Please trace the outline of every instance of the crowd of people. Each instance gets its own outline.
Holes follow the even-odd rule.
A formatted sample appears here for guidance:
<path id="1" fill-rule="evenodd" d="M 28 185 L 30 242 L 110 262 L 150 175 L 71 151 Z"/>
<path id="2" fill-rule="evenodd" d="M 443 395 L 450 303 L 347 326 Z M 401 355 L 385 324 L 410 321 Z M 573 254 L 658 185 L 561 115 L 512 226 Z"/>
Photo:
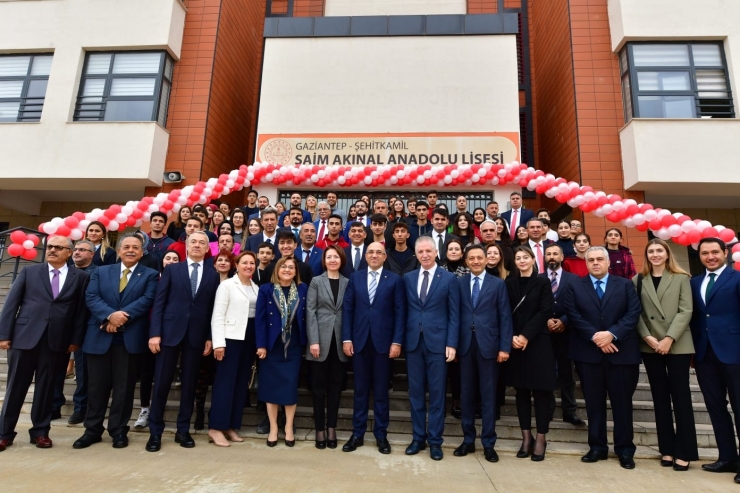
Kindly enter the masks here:
<path id="1" fill-rule="evenodd" d="M 525 209 L 519 192 L 510 194 L 510 209 L 501 213 L 495 200 L 469 213 L 466 196 L 457 197 L 454 211 L 448 210 L 433 191 L 419 199 L 357 200 L 347 212 L 338 207 L 336 193 L 329 192 L 324 200 L 293 193 L 287 207 L 249 191 L 247 205 L 232 210 L 228 204 L 181 207 L 173 222 L 160 212 L 151 213 L 150 231 L 121 234 L 114 249 L 103 224 L 91 222 L 82 241 L 51 236 L 46 245 L 47 263 L 25 267 L 11 289 L 0 317 L 0 349 L 8 349 L 8 383 L 0 421 L 0 452 L 13 444 L 18 417 L 31 381 L 36 378 L 30 439 L 38 448 L 51 448 L 50 421 L 60 417 L 68 353 L 74 354 L 77 378 L 71 424 L 84 424 L 85 432 L 73 445 L 80 450 L 101 441 L 106 428 L 115 448 L 127 447 L 137 381 L 141 381 L 136 428 L 149 428 L 148 452 L 160 451 L 166 406 L 173 383 L 181 390 L 174 441 L 187 448 L 196 446 L 189 429 L 195 412 L 195 429 L 204 429 L 206 393 L 211 386 L 212 398 L 207 421 L 209 440 L 221 448 L 243 440 L 238 433 L 256 371 L 258 406 L 266 414 L 257 431 L 267 435 L 266 446 L 277 446 L 281 429 L 286 447 L 295 445 L 294 423 L 302 365 L 308 368 L 313 399 L 316 449 L 337 448 L 337 418 L 349 364 L 354 372 L 353 433 L 341 449 L 349 453 L 364 445 L 371 391 L 373 395 L 373 433 L 379 453 L 388 454 L 389 394 L 394 359 L 405 356 L 413 434 L 405 453 L 412 456 L 429 447 L 430 458 L 441 461 L 446 412 L 460 419 L 465 440 L 453 453 L 459 458 L 475 451 L 476 419 L 482 419 L 480 437 L 486 461 L 497 462 L 496 425 L 507 387 L 513 388 L 522 441 L 516 457 L 543 461 L 559 388 L 563 422 L 585 427 L 576 410 L 575 375 L 579 378 L 586 404 L 589 451 L 580 460 L 593 463 L 607 458 L 607 396 L 612 410 L 614 450 L 623 469 L 635 468 L 632 401 L 642 361 L 650 381 L 662 465 L 683 472 L 699 457 L 688 372 L 694 366 L 715 434 L 720 459 L 701 468 L 715 472 L 739 472 L 736 433 L 726 402 L 727 394 L 740 430 L 738 399 L 740 395 L 740 274 L 727 266 L 727 247 L 720 239 L 702 239 L 697 250 L 706 272 L 692 278 L 679 267 L 667 242 L 651 238 L 645 249 L 645 265 L 639 274 L 619 228 L 608 229 L 603 244 L 594 242 L 577 219 L 551 221 L 549 211 Z"/>

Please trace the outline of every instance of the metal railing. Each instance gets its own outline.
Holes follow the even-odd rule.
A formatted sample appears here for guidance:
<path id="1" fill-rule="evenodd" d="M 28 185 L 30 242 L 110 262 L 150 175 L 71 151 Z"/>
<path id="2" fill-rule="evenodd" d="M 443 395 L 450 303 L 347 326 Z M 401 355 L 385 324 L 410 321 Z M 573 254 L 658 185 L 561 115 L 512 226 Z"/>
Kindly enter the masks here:
<path id="1" fill-rule="evenodd" d="M 11 283 L 14 282 L 21 267 L 27 265 L 41 263 L 45 262 L 45 241 L 47 234 L 33 229 L 21 226 L 0 232 L 0 279 L 11 278 Z M 16 231 L 22 231 L 27 234 L 36 234 L 41 240 L 35 248 L 37 255 L 34 260 L 26 260 L 19 257 L 10 256 L 7 251 L 7 247 L 11 244 L 10 235 Z"/>

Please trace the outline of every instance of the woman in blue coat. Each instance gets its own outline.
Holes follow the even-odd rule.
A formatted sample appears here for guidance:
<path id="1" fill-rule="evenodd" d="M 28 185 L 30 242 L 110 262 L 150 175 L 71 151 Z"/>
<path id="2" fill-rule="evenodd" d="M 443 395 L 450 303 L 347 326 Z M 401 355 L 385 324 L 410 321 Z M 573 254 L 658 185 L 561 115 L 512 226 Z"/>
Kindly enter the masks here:
<path id="1" fill-rule="evenodd" d="M 299 377 L 303 351 L 307 343 L 306 328 L 306 306 L 307 286 L 301 283 L 296 260 L 292 256 L 279 259 L 273 272 L 271 282 L 260 287 L 256 305 L 255 329 L 257 354 L 260 359 L 258 399 L 266 403 L 270 426 L 267 445 L 273 447 L 277 444 L 278 436 L 277 418 L 279 405 L 284 405 L 286 414 L 285 431 L 285 444 L 292 448 L 295 443 L 293 424 L 298 397 Z"/>

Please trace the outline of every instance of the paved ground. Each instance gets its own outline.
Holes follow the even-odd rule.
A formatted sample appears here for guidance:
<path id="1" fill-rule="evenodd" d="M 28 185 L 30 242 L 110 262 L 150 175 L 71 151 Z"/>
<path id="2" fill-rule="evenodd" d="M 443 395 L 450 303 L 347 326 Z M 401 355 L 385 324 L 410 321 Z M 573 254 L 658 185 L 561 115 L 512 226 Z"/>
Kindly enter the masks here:
<path id="1" fill-rule="evenodd" d="M 109 437 L 85 450 L 73 450 L 71 445 L 81 434 L 81 428 L 52 427 L 53 449 L 39 450 L 27 443 L 27 426 L 20 426 L 17 442 L 0 455 L 0 472 L 3 492 L 19 491 L 132 492 L 213 492 L 223 493 L 257 491 L 302 492 L 388 491 L 461 492 L 501 491 L 506 492 L 625 492 L 725 492 L 737 490 L 732 474 L 712 474 L 701 471 L 698 462 L 685 474 L 661 468 L 658 461 L 649 459 L 638 460 L 636 470 L 621 470 L 616 459 L 592 464 L 582 464 L 577 456 L 552 453 L 541 464 L 515 458 L 512 450 L 502 447 L 500 463 L 492 464 L 485 461 L 480 450 L 473 456 L 458 458 L 446 447 L 444 461 L 433 462 L 426 451 L 415 457 L 403 456 L 403 447 L 395 446 L 392 455 L 380 455 L 370 441 L 353 453 L 343 453 L 340 449 L 317 451 L 311 442 L 298 442 L 292 450 L 282 443 L 269 450 L 262 439 L 247 438 L 245 442 L 223 449 L 210 445 L 204 435 L 196 436 L 196 449 L 184 449 L 175 444 L 171 434 L 163 436 L 163 451 L 154 455 L 143 450 L 148 436 L 142 433 L 132 433 L 130 447 L 120 450 L 112 449 Z"/>

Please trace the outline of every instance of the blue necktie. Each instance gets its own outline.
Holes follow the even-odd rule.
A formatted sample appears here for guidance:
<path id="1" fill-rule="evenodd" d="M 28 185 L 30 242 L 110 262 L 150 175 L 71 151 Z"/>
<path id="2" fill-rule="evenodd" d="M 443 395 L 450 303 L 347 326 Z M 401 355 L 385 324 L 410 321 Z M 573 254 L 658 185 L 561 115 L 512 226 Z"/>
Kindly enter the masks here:
<path id="1" fill-rule="evenodd" d="M 603 281 L 599 280 L 595 282 L 596 286 L 596 293 L 600 300 L 602 300 L 604 295 L 604 292 L 601 286 L 603 283 Z"/>
<path id="2" fill-rule="evenodd" d="M 295 228 L 292 229 L 292 231 L 298 241 L 299 238 L 299 229 Z"/>
<path id="3" fill-rule="evenodd" d="M 472 305 L 474 309 L 477 305 L 478 300 L 480 293 L 479 277 L 475 276 L 477 277 L 474 277 L 474 284 L 472 290 Z"/>
<path id="4" fill-rule="evenodd" d="M 195 297 L 197 291 L 198 271 L 199 264 L 197 263 L 193 263 L 192 266 L 192 272 L 190 277 L 191 291 L 193 298 Z"/>
<path id="5" fill-rule="evenodd" d="M 369 296 L 370 304 L 372 305 L 373 303 L 377 287 L 377 272 L 371 271 L 370 270 L 370 274 L 372 277 L 369 287 Z"/>
<path id="6" fill-rule="evenodd" d="M 423 271 L 423 276 L 424 276 L 420 292 L 420 300 L 422 305 L 424 305 L 426 300 L 428 287 L 429 276 L 429 272 L 427 271 Z"/>

